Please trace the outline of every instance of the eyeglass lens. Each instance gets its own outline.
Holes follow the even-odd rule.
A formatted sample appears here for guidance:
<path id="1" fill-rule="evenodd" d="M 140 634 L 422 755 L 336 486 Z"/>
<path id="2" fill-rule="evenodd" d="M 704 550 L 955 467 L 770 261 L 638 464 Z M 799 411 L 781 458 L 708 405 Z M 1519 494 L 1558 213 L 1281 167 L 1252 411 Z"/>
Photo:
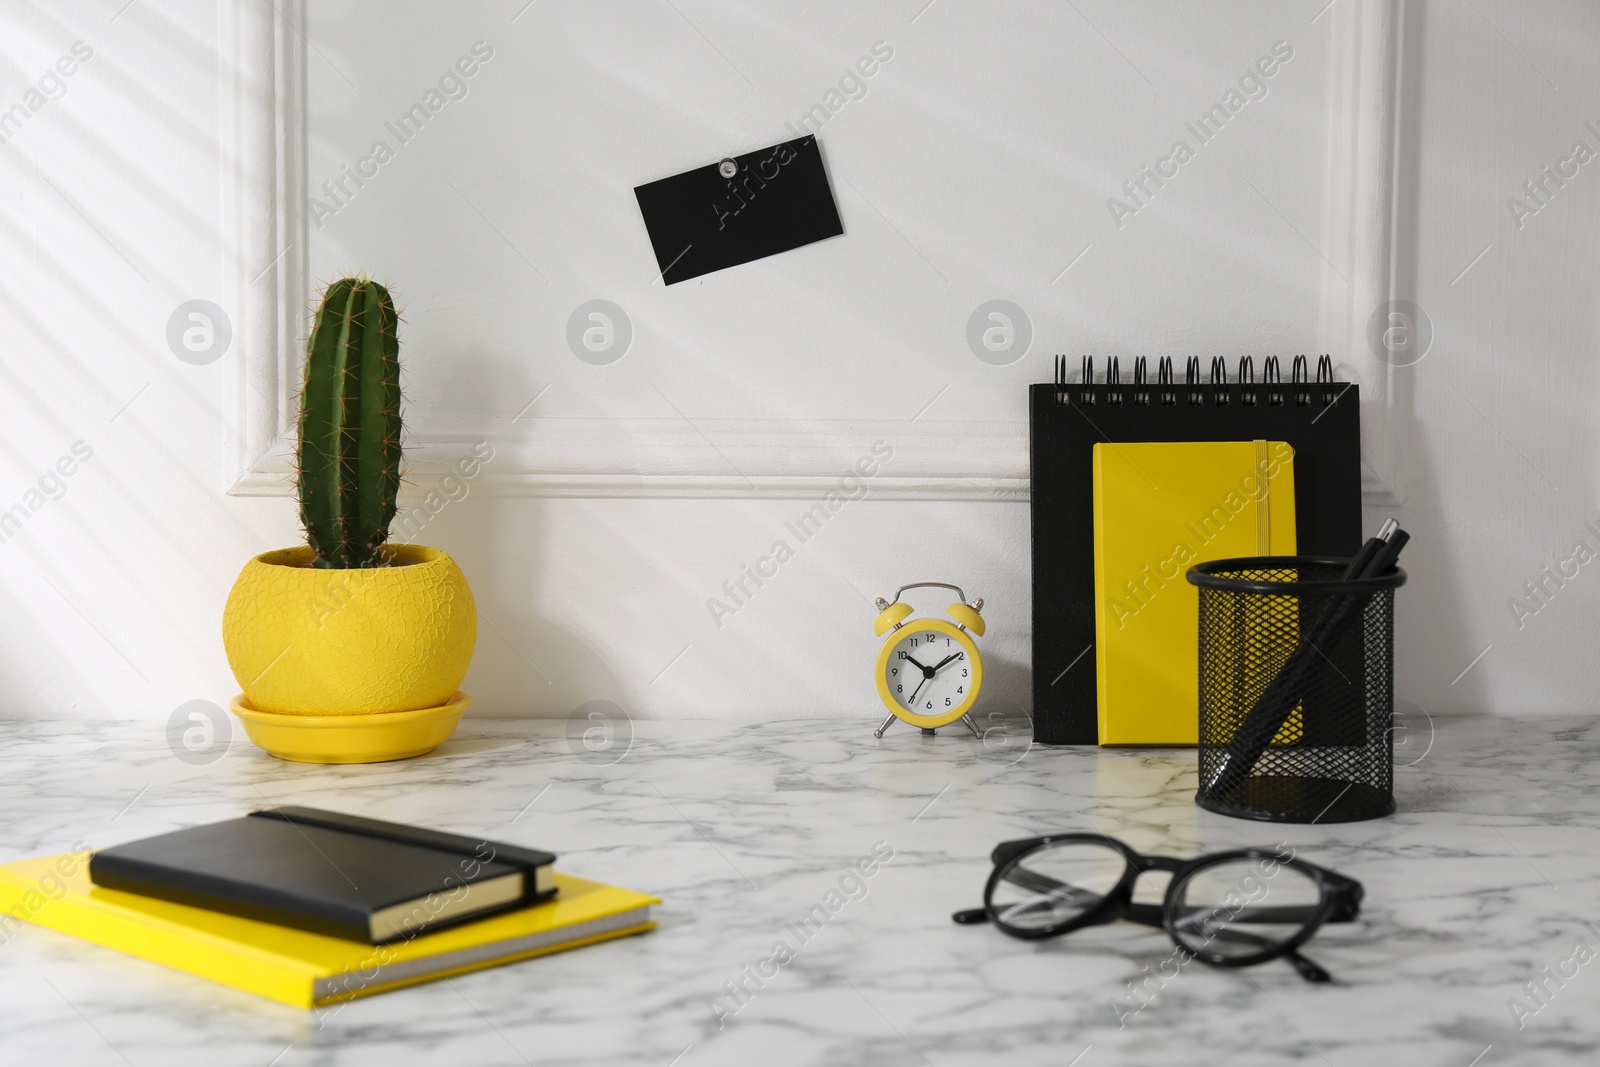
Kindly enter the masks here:
<path id="1" fill-rule="evenodd" d="M 1105 845 L 1082 842 L 1065 842 L 1039 847 L 1004 867 L 989 899 L 999 925 L 1019 930 L 1035 930 L 1070 921 L 1098 905 L 1123 877 L 1128 864 L 1122 853 Z"/>
<path id="2" fill-rule="evenodd" d="M 1298 934 L 1315 918 L 1322 900 L 1322 888 L 1309 873 L 1269 858 L 1227 860 L 1198 869 L 1173 890 L 1166 910 L 1180 945 L 1192 951 L 1231 957 L 1248 956 L 1275 949 Z"/>

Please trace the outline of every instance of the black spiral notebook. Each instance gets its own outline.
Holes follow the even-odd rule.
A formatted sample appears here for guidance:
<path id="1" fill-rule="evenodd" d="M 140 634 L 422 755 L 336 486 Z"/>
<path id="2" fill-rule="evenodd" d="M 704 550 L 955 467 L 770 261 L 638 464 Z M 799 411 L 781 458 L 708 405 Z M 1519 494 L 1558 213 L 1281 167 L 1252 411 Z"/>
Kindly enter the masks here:
<path id="1" fill-rule="evenodd" d="M 1199 357 L 1189 359 L 1183 383 L 1175 382 L 1170 358 L 1160 359 L 1155 383 L 1148 382 L 1144 357 L 1136 361 L 1131 383 L 1122 383 L 1118 361 L 1112 358 L 1103 381 L 1095 382 L 1092 357 L 1083 358 L 1080 382 L 1068 384 L 1065 357 L 1057 358 L 1054 382 L 1030 385 L 1031 539 L 1032 543 L 1034 740 L 1049 744 L 1098 744 L 1092 456 L 1099 442 L 1285 441 L 1294 449 L 1296 525 L 1300 555 L 1349 557 L 1361 546 L 1359 386 L 1334 380 L 1331 358 L 1320 357 L 1315 382 L 1310 381 L 1304 356 L 1296 356 L 1289 382 L 1282 382 L 1278 359 L 1269 357 L 1257 382 L 1252 358 L 1243 356 L 1231 383 L 1221 357 L 1212 359 L 1208 380 L 1203 382 Z M 1304 745 L 1364 744 L 1347 723 L 1325 724 L 1307 708 Z M 1360 654 L 1360 649 L 1339 649 L 1334 659 Z"/>

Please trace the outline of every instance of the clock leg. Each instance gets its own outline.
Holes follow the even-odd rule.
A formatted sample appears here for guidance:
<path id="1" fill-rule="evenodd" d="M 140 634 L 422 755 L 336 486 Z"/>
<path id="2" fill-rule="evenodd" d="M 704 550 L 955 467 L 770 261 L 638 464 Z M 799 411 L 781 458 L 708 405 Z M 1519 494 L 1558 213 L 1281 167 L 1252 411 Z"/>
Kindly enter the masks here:
<path id="1" fill-rule="evenodd" d="M 878 729 L 874 731 L 874 736 L 880 740 L 888 728 L 895 720 L 896 716 L 891 713 L 885 719 Z"/>
<path id="2" fill-rule="evenodd" d="M 975 737 L 982 741 L 982 735 L 969 713 L 962 716 L 961 720 L 972 732 Z"/>

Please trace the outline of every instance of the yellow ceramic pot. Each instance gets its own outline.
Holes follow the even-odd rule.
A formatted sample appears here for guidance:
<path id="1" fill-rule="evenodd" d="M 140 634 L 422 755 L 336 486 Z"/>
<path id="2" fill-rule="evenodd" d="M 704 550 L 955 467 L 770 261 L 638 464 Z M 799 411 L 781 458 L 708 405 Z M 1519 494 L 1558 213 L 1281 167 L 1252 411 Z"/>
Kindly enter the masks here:
<path id="1" fill-rule="evenodd" d="M 317 716 L 374 714 L 436 708 L 449 705 L 470 664 L 476 637 L 476 604 L 462 572 L 445 552 L 424 546 L 396 545 L 387 547 L 389 566 L 353 569 L 315 569 L 312 549 L 304 546 L 267 552 L 249 561 L 237 581 L 224 608 L 223 633 L 228 661 L 250 707 L 259 712 Z"/>

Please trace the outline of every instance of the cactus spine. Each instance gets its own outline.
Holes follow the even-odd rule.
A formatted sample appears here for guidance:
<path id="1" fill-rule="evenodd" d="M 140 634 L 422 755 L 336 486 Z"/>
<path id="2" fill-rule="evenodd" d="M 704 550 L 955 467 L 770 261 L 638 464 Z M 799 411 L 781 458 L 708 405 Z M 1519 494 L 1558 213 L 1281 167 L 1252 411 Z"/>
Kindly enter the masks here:
<path id="1" fill-rule="evenodd" d="M 378 566 L 396 509 L 401 453 L 401 402 L 396 314 L 388 290 L 370 279 L 345 278 L 329 286 L 317 311 L 309 340 L 301 402 L 298 442 L 298 491 L 301 519 L 318 568 L 354 568 Z"/>

